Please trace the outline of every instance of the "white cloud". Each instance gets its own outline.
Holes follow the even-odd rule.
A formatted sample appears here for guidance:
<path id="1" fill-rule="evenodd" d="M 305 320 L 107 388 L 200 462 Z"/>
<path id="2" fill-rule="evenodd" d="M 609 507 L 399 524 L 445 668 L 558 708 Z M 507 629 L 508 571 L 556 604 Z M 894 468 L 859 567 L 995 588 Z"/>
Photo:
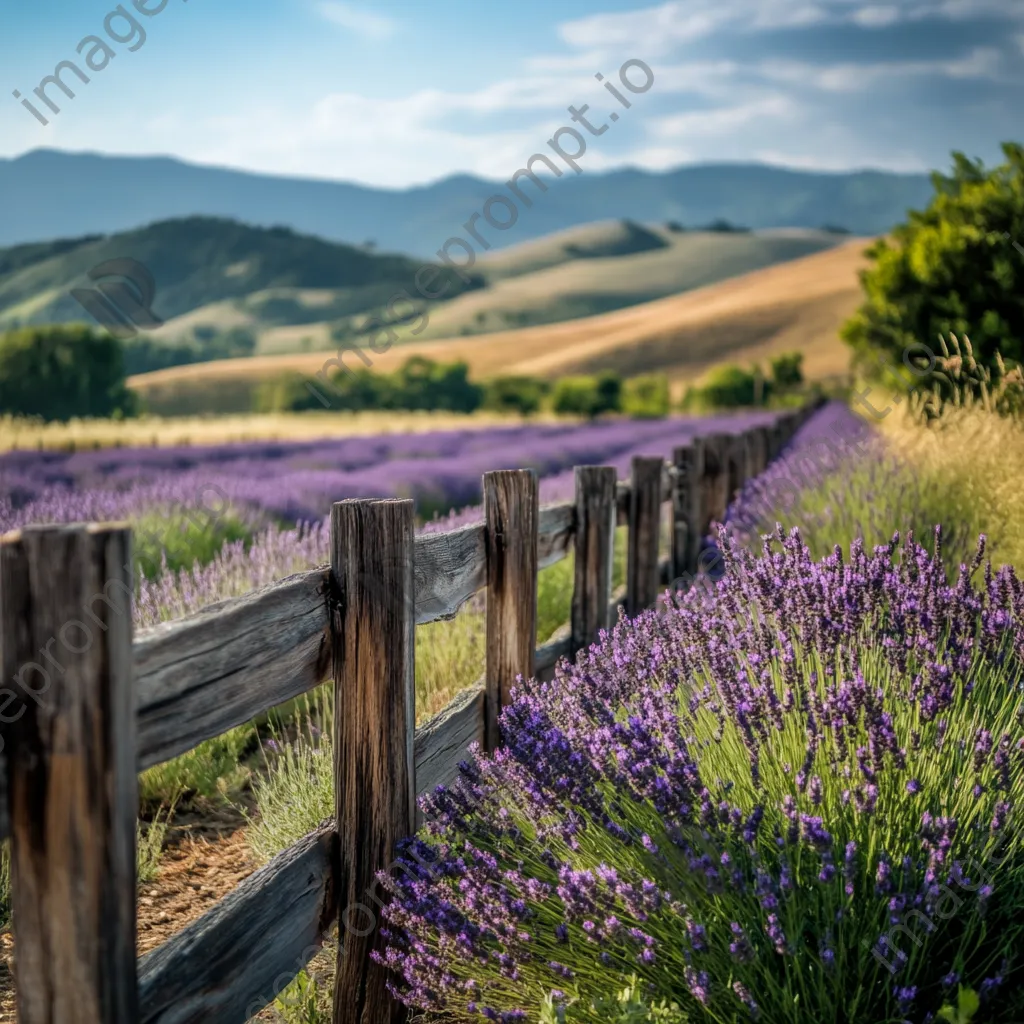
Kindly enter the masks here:
<path id="1" fill-rule="evenodd" d="M 395 19 L 340 0 L 321 0 L 317 9 L 322 16 L 333 23 L 363 38 L 373 40 L 382 40 L 390 38 L 397 31 L 399 24 Z"/>
<path id="2" fill-rule="evenodd" d="M 820 24 L 855 24 L 863 28 L 884 29 L 900 22 L 919 21 L 928 18 L 954 21 L 994 17 L 1024 21 L 1024 4 L 1019 0 L 904 0 L 900 3 L 876 3 L 859 0 L 670 0 L 666 3 L 633 11 L 592 15 L 563 23 L 559 30 L 562 39 L 572 47 L 598 49 L 627 48 L 653 56 L 713 35 L 726 28 L 744 32 L 805 27 Z"/>
<path id="3" fill-rule="evenodd" d="M 828 172 L 848 172 L 855 169 L 874 169 L 883 168 L 894 173 L 923 173 L 931 169 L 927 163 L 916 156 L 907 153 L 869 155 L 864 149 L 859 139 L 842 147 L 825 146 L 813 154 L 798 149 L 784 150 L 773 148 L 756 149 L 750 156 L 750 160 L 772 165 L 809 171 Z"/>
<path id="4" fill-rule="evenodd" d="M 891 5 L 865 6 L 855 12 L 852 17 L 853 23 L 866 28 L 881 28 L 891 26 L 900 20 L 900 9 Z"/>
<path id="5" fill-rule="evenodd" d="M 661 140 L 680 138 L 690 140 L 698 138 L 715 138 L 734 134 L 739 129 L 771 119 L 778 121 L 792 119 L 799 109 L 799 105 L 789 97 L 777 94 L 757 98 L 728 107 L 675 114 L 650 119 L 651 133 Z"/>
<path id="6" fill-rule="evenodd" d="M 799 61 L 763 61 L 750 69 L 766 80 L 812 88 L 831 93 L 853 93 L 866 91 L 886 80 L 903 77 L 926 77 L 931 76 L 959 79 L 997 80 L 1001 77 L 1002 53 L 994 48 L 978 47 L 962 58 L 953 60 L 896 61 L 858 64 L 842 63 L 821 66 Z"/>

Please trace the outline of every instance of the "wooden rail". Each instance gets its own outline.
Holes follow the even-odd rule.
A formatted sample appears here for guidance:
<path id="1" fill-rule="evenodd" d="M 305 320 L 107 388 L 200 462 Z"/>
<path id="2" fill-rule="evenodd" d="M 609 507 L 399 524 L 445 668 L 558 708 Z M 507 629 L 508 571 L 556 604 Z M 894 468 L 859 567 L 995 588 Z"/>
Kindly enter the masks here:
<path id="1" fill-rule="evenodd" d="M 415 825 L 414 797 L 452 780 L 471 742 L 490 749 L 500 743 L 500 713 L 517 676 L 549 678 L 556 665 L 595 641 L 623 606 L 632 615 L 650 606 L 665 583 L 695 574 L 703 533 L 746 479 L 764 469 L 814 409 L 810 406 L 738 435 L 713 435 L 676 450 L 670 459 L 635 458 L 630 483 L 616 483 L 612 469 L 578 467 L 576 501 L 537 508 L 537 477 L 525 469 L 486 474 L 483 524 L 413 538 L 411 501 L 340 501 L 331 512 L 331 563 L 131 637 L 130 531 L 122 527 L 65 526 L 24 529 L 0 538 L 0 661 L 5 678 L 22 683 L 25 713 L 0 715 L 0 838 L 11 836 L 18 1011 L 21 1024 L 181 1024 L 204 1021 L 242 1024 L 276 997 L 317 951 L 334 920 L 343 932 L 334 991 L 334 1022 L 382 1024 L 402 1017 L 384 990 L 385 975 L 368 954 L 379 944 L 376 872 L 389 870 L 394 843 Z M 276 857 L 203 916 L 139 961 L 134 958 L 136 772 L 179 755 L 330 679 L 335 681 L 335 818 Z M 487 663 L 483 678 L 414 731 L 414 626 L 451 617 L 480 590 L 487 590 Z M 536 645 L 536 573 L 576 550 L 572 621 L 540 647 Z M 628 526 L 627 582 L 623 594 L 610 594 L 614 525 Z M 660 515 L 667 502 L 672 516 L 670 554 L 659 558 Z"/>

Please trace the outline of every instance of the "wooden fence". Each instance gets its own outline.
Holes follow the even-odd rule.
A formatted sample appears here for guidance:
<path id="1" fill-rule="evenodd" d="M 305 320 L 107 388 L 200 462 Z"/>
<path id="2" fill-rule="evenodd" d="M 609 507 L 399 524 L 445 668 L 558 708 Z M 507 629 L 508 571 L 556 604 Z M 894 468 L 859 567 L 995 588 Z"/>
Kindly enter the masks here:
<path id="1" fill-rule="evenodd" d="M 10 837 L 18 1012 L 21 1024 L 183 1024 L 204 1021 L 241 1024 L 274 999 L 314 954 L 336 919 L 340 938 L 334 994 L 334 1022 L 369 1024 L 403 1019 L 402 1009 L 385 994 L 385 973 L 368 955 L 378 940 L 376 872 L 388 869 L 395 841 L 414 830 L 416 795 L 452 779 L 471 740 L 492 749 L 499 741 L 498 715 L 518 674 L 549 676 L 557 662 L 587 647 L 612 623 L 620 603 L 632 614 L 653 604 L 663 584 L 695 571 L 702 536 L 744 480 L 761 472 L 813 409 L 782 413 L 772 426 L 706 437 L 675 450 L 671 460 L 636 458 L 627 484 L 609 467 L 577 467 L 575 502 L 539 507 L 536 475 L 530 470 L 497 471 L 483 477 L 484 524 L 416 537 L 410 500 L 348 500 L 332 506 L 330 564 L 131 637 L 131 530 L 124 524 L 27 528 L 0 538 L 0 666 L 8 684 L 0 710 L 0 838 Z M 148 955 L 136 960 L 136 856 L 137 772 L 181 754 L 331 679 L 335 689 L 334 754 L 335 818 L 279 855 L 201 917 Z M 415 729 L 414 628 L 453 615 L 470 597 L 487 588 L 486 675 L 425 725 Z M 571 622 L 549 643 L 536 647 L 537 573 L 576 549 Z M 611 600 L 615 525 L 629 526 L 625 597 Z M 672 502 L 671 554 L 658 559 L 663 502 Z"/>

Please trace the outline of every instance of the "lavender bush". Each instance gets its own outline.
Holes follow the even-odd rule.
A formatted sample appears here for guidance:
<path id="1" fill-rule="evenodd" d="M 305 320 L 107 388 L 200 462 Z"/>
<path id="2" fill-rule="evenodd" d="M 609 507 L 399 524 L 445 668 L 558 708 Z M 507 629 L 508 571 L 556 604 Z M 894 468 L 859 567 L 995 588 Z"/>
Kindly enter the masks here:
<path id="1" fill-rule="evenodd" d="M 797 534 L 778 533 L 757 556 L 723 542 L 728 572 L 713 589 L 694 588 L 666 609 L 625 622 L 548 685 L 529 683 L 502 715 L 507 748 L 463 763 L 459 783 L 425 798 L 426 830 L 404 844 L 398 866 L 382 881 L 392 892 L 383 962 L 394 971 L 396 993 L 409 1005 L 460 1020 L 797 1022 L 871 1024 L 952 1019 L 960 987 L 967 1008 L 978 993 L 981 1024 L 1023 1020 L 1018 949 L 1024 936 L 1024 859 L 1017 819 L 1024 779 L 1024 588 L 1011 569 L 981 569 L 982 551 L 951 585 L 937 557 L 909 538 L 866 551 L 860 543 L 815 562 Z"/>

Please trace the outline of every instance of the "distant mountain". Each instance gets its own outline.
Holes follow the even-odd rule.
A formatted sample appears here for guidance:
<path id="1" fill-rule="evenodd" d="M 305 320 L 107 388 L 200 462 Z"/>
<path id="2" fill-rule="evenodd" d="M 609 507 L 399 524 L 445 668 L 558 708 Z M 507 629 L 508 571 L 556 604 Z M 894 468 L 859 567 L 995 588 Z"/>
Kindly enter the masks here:
<path id="1" fill-rule="evenodd" d="M 430 257 L 452 236 L 469 236 L 463 225 L 497 192 L 509 194 L 504 184 L 463 175 L 403 190 L 378 189 L 349 183 L 273 176 L 195 165 L 164 157 L 128 157 L 36 150 L 14 159 L 0 159 L 0 246 L 121 231 L 162 220 L 200 215 L 234 219 L 261 226 L 285 225 L 299 232 L 359 245 L 372 239 L 380 249 Z M 519 204 L 518 222 L 502 233 L 478 218 L 477 228 L 495 249 L 586 223 L 611 218 L 650 223 L 678 222 L 689 228 L 721 220 L 753 228 L 838 226 L 859 235 L 879 234 L 905 218 L 907 209 L 925 206 L 932 192 L 928 176 L 872 171 L 817 173 L 759 165 L 727 164 L 688 166 L 658 174 L 634 169 L 575 175 L 567 170 L 543 194 L 524 177 L 518 183 L 533 205 Z"/>
<path id="2" fill-rule="evenodd" d="M 70 292 L 73 287 L 90 287 L 87 272 L 106 261 L 118 258 L 136 260 L 146 267 L 156 284 L 152 313 L 165 322 L 214 303 L 232 303 L 258 296 L 268 322 L 302 322 L 306 296 L 313 311 L 305 310 L 305 318 L 315 320 L 359 312 L 384 305 L 399 291 L 410 287 L 422 263 L 403 256 L 378 254 L 294 232 L 289 228 L 255 228 L 226 219 L 198 216 L 160 222 L 125 232 L 0 249 L 0 329 L 27 324 L 89 319 Z M 451 271 L 449 295 L 457 295 L 468 287 Z M 469 283 L 483 286 L 482 278 Z"/>

